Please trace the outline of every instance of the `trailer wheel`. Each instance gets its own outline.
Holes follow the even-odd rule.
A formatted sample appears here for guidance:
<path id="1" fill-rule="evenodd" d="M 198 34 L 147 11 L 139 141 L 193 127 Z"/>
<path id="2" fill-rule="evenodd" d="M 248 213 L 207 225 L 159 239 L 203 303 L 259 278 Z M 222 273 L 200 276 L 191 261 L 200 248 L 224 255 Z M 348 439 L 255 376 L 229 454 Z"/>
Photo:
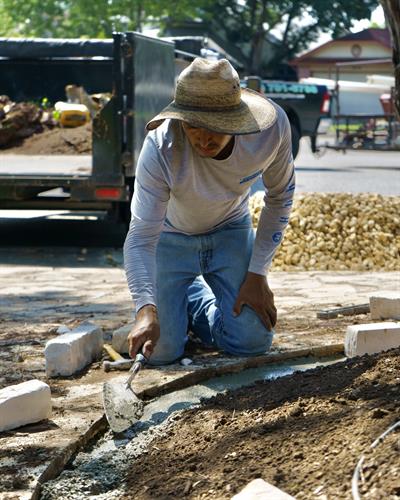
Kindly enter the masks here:
<path id="1" fill-rule="evenodd" d="M 301 136 L 298 128 L 295 124 L 291 123 L 290 122 L 291 130 L 292 149 L 292 153 L 294 160 L 298 154 L 299 150 L 299 144 Z"/>

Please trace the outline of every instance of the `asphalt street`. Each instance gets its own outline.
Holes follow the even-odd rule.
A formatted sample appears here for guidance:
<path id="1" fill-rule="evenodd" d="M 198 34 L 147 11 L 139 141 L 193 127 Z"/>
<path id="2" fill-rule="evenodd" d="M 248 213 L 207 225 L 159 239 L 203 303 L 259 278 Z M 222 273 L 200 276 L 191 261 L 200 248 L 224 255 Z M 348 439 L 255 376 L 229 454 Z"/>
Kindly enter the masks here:
<path id="1" fill-rule="evenodd" d="M 342 152 L 329 149 L 320 158 L 311 152 L 308 138 L 304 138 L 301 142 L 299 153 L 295 161 L 296 175 L 296 192 L 339 192 L 362 193 L 376 193 L 384 195 L 400 195 L 400 151 L 350 151 Z M 253 187 L 253 192 L 264 189 L 260 179 Z"/>
<path id="2" fill-rule="evenodd" d="M 21 252 L 23 246 L 33 246 L 42 253 L 43 259 L 47 259 L 45 253 L 52 247 L 77 246 L 120 249 L 125 238 L 125 227 L 107 219 L 104 214 L 88 213 L 71 213 L 60 211 L 36 211 L 0 210 L 0 262 L 8 262 L 18 260 L 17 255 L 7 250 L 11 246 L 18 246 Z M 344 153 L 328 150 L 325 155 L 319 158 L 313 155 L 307 140 L 302 139 L 300 151 L 295 163 L 296 167 L 297 193 L 308 192 L 350 192 L 354 193 L 367 192 L 389 195 L 400 195 L 400 152 L 354 151 Z M 260 179 L 253 187 L 253 192 L 264 188 Z M 78 260 L 77 265 L 83 265 Z"/>

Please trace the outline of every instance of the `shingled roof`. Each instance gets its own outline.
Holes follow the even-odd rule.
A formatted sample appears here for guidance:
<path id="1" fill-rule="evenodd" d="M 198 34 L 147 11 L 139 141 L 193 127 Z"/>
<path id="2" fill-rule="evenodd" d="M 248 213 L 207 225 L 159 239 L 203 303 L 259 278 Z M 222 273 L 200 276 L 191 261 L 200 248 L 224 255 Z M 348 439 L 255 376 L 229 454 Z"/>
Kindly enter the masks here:
<path id="1" fill-rule="evenodd" d="M 294 65 L 298 62 L 306 60 L 313 57 L 316 53 L 321 52 L 321 49 L 339 42 L 355 42 L 370 41 L 378 43 L 389 49 L 392 47 L 391 39 L 389 31 L 387 28 L 382 29 L 380 28 L 369 28 L 356 33 L 349 33 L 349 34 L 329 41 L 309 51 L 305 52 L 299 56 L 292 59 L 288 64 Z"/>
<path id="2" fill-rule="evenodd" d="M 356 33 L 351 33 L 335 40 L 338 41 L 375 41 L 391 49 L 392 45 L 390 34 L 388 29 L 374 28 L 370 28 Z"/>

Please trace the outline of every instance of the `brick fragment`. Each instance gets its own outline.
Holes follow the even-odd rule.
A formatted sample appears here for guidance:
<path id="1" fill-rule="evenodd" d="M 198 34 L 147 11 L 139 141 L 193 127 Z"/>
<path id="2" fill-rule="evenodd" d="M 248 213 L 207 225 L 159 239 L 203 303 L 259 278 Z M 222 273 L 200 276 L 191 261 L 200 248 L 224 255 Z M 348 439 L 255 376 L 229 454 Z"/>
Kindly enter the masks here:
<path id="1" fill-rule="evenodd" d="M 21 426 L 40 421 L 49 418 L 51 414 L 51 396 L 50 387 L 45 383 L 39 380 L 31 380 L 18 384 L 9 386 L 0 390 L 0 432 L 17 428 Z"/>

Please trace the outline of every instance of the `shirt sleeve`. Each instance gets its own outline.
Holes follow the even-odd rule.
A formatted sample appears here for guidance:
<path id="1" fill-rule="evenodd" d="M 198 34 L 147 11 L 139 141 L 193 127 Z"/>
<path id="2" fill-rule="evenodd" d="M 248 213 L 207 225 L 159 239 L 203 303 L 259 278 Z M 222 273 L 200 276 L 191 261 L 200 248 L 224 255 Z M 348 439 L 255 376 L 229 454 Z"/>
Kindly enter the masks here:
<path id="1" fill-rule="evenodd" d="M 147 304 L 156 305 L 155 275 L 156 265 L 155 257 L 157 244 L 165 219 L 170 190 L 164 174 L 163 161 L 156 145 L 148 135 L 138 159 L 134 188 L 134 192 L 131 205 L 131 222 L 124 246 L 124 265 L 129 289 L 136 306 L 136 311 Z"/>
<path id="2" fill-rule="evenodd" d="M 255 242 L 249 266 L 249 271 L 262 275 L 267 273 L 275 253 L 282 239 L 288 223 L 293 201 L 295 186 L 295 173 L 292 153 L 290 124 L 285 112 L 278 107 L 278 123 L 280 140 L 275 158 L 263 173 L 263 182 L 265 187 L 264 206 L 261 212 L 257 229 Z"/>

